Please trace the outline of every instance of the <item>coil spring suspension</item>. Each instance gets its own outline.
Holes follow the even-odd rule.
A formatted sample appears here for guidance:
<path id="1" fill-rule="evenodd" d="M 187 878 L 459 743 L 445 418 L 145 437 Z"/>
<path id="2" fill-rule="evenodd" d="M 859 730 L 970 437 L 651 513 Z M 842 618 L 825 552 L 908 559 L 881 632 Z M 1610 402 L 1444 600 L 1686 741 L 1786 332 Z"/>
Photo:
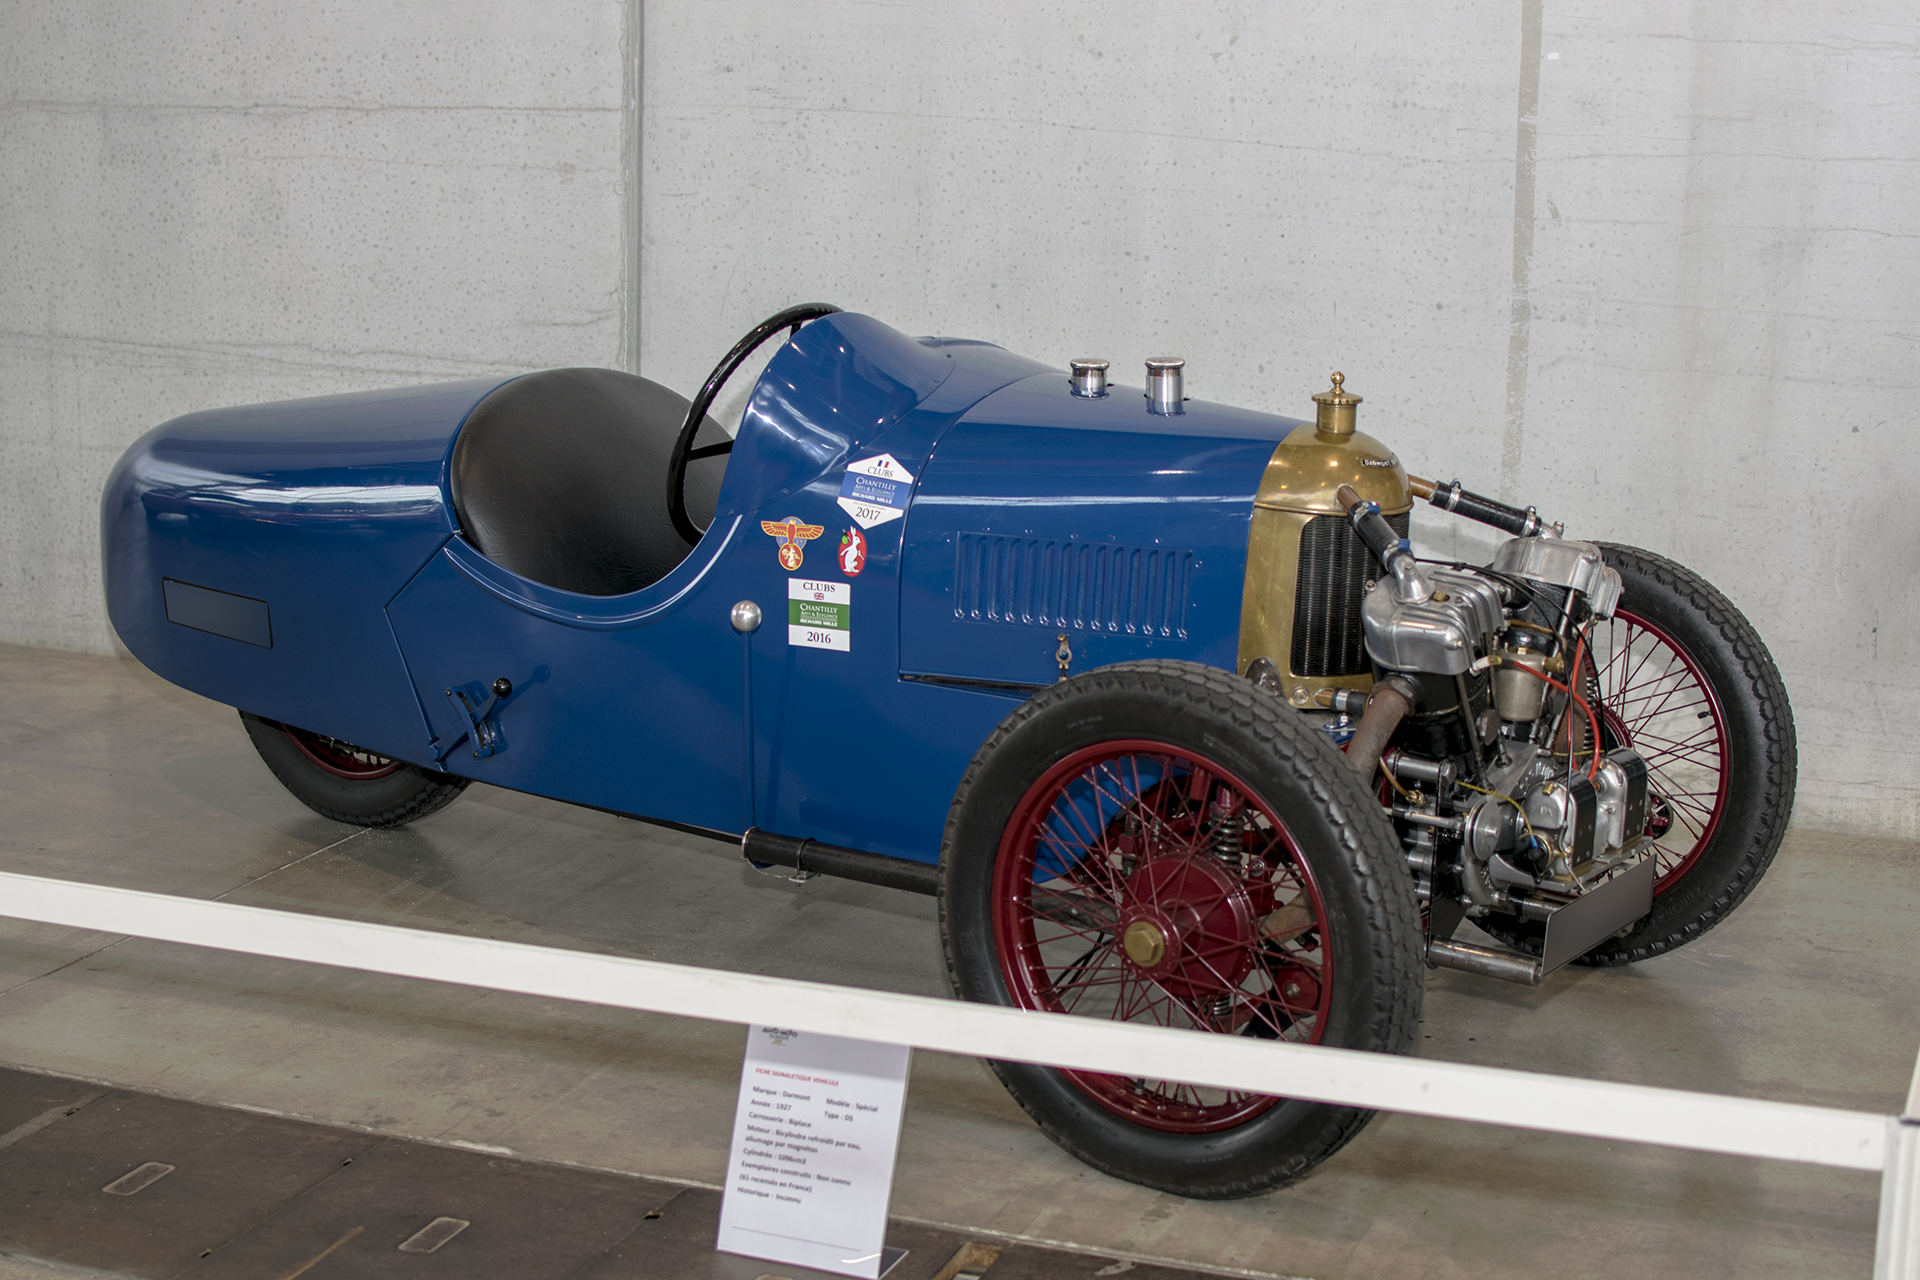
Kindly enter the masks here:
<path id="1" fill-rule="evenodd" d="M 1246 864 L 1245 834 L 1248 829 L 1244 802 L 1237 796 L 1228 794 L 1216 798 L 1210 807 L 1211 825 L 1210 854 L 1221 864 L 1235 873 L 1243 872 Z M 1202 1003 L 1205 1014 L 1225 1025 L 1231 1020 L 1235 1003 L 1235 993 L 1227 992 Z"/>
<path id="2" fill-rule="evenodd" d="M 1210 851 L 1213 857 L 1229 868 L 1238 871 L 1244 867 L 1246 855 L 1244 837 L 1246 830 L 1245 806 L 1238 796 L 1223 796 L 1213 801 L 1210 807 L 1211 825 Z"/>

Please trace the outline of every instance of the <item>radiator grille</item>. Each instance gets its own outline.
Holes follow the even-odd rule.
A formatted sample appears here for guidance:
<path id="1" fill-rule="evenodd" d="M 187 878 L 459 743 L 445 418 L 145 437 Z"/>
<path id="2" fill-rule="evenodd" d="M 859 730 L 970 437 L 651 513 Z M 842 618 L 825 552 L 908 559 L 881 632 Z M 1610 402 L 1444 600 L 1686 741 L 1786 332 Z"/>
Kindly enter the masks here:
<path id="1" fill-rule="evenodd" d="M 966 620 L 1185 638 L 1193 555 L 1189 550 L 970 534 L 956 536 L 955 616 Z"/>
<path id="2" fill-rule="evenodd" d="M 1344 516 L 1326 515 L 1309 520 L 1302 531 L 1289 666 L 1295 675 L 1319 677 L 1361 675 L 1371 670 L 1362 639 L 1361 605 L 1365 583 L 1384 572 Z M 1403 538 L 1408 534 L 1411 512 L 1386 517 L 1390 526 Z"/>

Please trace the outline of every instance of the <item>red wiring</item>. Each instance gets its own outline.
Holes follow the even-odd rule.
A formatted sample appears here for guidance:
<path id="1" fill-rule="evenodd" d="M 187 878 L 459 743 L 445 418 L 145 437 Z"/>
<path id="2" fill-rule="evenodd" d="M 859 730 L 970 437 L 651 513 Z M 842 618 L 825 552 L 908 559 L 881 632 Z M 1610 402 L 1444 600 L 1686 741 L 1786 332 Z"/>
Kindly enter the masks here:
<path id="1" fill-rule="evenodd" d="M 1563 692 L 1586 714 L 1592 735 L 1593 746 L 1588 778 L 1592 779 L 1597 773 L 1600 737 L 1598 720 L 1588 702 L 1566 684 L 1552 678 L 1542 671 L 1518 662 L 1508 662 L 1510 666 L 1541 680 L 1550 686 Z M 1584 642 L 1584 635 L 1576 649 L 1575 671 L 1577 670 Z M 1572 755 L 1571 721 L 1569 724 L 1569 759 L 1571 767 Z"/>
<path id="2" fill-rule="evenodd" d="M 1573 679 L 1577 679 L 1581 671 L 1584 652 L 1585 632 L 1577 632 L 1576 646 L 1572 663 L 1568 669 L 1571 678 L 1568 682 L 1569 690 Z M 1573 719 L 1569 711 L 1567 717 L 1568 756 L 1570 773 L 1574 766 L 1575 756 Z M 1589 781 L 1595 776 L 1600 748 L 1597 731 L 1590 742 L 1590 754 Z M 1591 724 L 1593 714 L 1589 708 L 1589 718 Z"/>

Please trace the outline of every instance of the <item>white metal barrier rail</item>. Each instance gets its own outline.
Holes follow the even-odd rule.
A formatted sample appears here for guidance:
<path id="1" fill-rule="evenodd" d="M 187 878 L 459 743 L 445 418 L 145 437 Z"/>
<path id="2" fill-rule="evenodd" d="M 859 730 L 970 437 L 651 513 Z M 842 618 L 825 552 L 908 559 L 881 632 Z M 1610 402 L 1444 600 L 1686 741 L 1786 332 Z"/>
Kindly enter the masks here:
<path id="1" fill-rule="evenodd" d="M 771 1025 L 958 1054 L 1164 1079 L 1405 1113 L 1884 1173 L 1875 1275 L 1880 1280 L 1920 1280 L 1920 1063 L 1903 1117 L 1318 1047 L 1095 1020 L 602 955 L 12 874 L 0 872 L 0 916 L 285 959 L 715 1021 Z"/>

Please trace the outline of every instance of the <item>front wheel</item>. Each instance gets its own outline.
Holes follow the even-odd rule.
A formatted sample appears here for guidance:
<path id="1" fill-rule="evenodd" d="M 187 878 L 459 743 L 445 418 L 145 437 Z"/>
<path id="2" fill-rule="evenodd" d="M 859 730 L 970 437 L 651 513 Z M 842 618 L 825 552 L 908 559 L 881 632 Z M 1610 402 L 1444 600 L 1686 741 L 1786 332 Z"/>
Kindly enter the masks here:
<path id="1" fill-rule="evenodd" d="M 1097 670 L 1055 686 L 1020 707 L 979 750 L 958 789 L 943 842 L 940 917 L 950 977 L 961 998 L 1078 1016 L 1385 1052 L 1405 1051 L 1418 1018 L 1424 975 L 1412 888 L 1383 815 L 1329 741 L 1268 693 L 1227 673 L 1187 663 L 1147 661 Z M 993 1062 L 1004 1085 L 1055 1142 L 1097 1170 L 1161 1190 L 1198 1199 L 1246 1196 L 1296 1179 L 1345 1144 L 1372 1115 L 1354 1108 L 1192 1086 L 1186 1083 Z"/>
<path id="2" fill-rule="evenodd" d="M 1653 837 L 1656 873 L 1652 911 L 1627 930 L 1601 943 L 1575 962 L 1593 966 L 1621 965 L 1665 953 L 1700 936 L 1731 913 L 1760 880 L 1778 850 L 1790 815 L 1798 771 L 1795 728 L 1781 676 L 1754 628 L 1725 596 L 1695 573 L 1661 556 L 1630 546 L 1600 543 L 1606 563 L 1621 574 L 1624 589 L 1613 616 L 1593 623 L 1582 684 L 1598 716 L 1603 748 L 1630 747 L 1647 762 L 1649 773 L 1649 821 L 1644 833 Z M 1542 926 L 1501 917 L 1480 927 L 1537 955 L 1542 945 Z"/>
<path id="3" fill-rule="evenodd" d="M 467 778 L 430 771 L 341 741 L 242 711 L 240 715 L 245 731 L 263 762 L 287 790 L 314 811 L 332 820 L 364 826 L 395 826 L 430 815 L 455 800 L 468 784 Z"/>
<path id="4" fill-rule="evenodd" d="M 1726 917 L 1753 888 L 1774 858 L 1788 823 L 1797 780 L 1797 747 L 1794 723 L 1783 682 L 1767 649 L 1748 620 L 1715 587 L 1677 563 L 1638 548 L 1602 543 L 1604 560 L 1621 573 L 1624 589 L 1614 618 L 1593 624 L 1591 686 L 1598 691 L 1603 745 L 1632 747 L 1649 764 L 1649 834 L 1657 837 L 1654 909 L 1627 933 L 1603 943 L 1582 959 L 1587 964 L 1611 965 L 1648 958 L 1690 941 Z"/>

